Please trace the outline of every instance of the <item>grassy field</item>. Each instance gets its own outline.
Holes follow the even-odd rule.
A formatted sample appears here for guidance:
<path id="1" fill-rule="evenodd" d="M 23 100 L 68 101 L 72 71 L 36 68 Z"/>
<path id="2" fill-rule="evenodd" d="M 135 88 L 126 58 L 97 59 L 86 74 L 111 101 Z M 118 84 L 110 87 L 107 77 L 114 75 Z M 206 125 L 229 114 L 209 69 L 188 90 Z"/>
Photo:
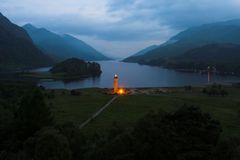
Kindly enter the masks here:
<path id="1" fill-rule="evenodd" d="M 124 127 L 129 127 L 133 126 L 135 122 L 151 111 L 156 111 L 173 112 L 184 104 L 198 106 L 205 112 L 210 113 L 215 119 L 220 121 L 223 128 L 223 137 L 236 136 L 240 136 L 240 88 L 224 87 L 224 89 L 228 91 L 229 95 L 225 97 L 219 96 L 209 96 L 201 92 L 203 88 L 195 88 L 191 91 L 186 91 L 182 88 L 173 89 L 169 89 L 170 93 L 146 94 L 139 94 L 123 96 L 118 97 L 106 110 L 82 130 L 88 133 L 101 132 L 103 133 L 110 128 L 113 123 L 116 123 Z M 71 96 L 69 91 L 63 95 L 60 90 L 57 91 L 55 99 L 49 100 L 54 107 L 54 111 L 58 123 L 62 123 L 70 121 L 79 124 L 85 120 L 111 99 L 113 96 L 104 94 L 107 91 L 103 89 L 85 89 L 80 91 L 82 94 L 78 96 Z"/>
<path id="2" fill-rule="evenodd" d="M 88 118 L 95 112 L 102 107 L 105 103 L 109 101 L 112 97 L 111 95 L 107 95 L 103 93 L 105 91 L 102 89 L 82 89 L 84 90 L 79 90 L 80 95 L 74 95 L 76 96 L 71 95 L 70 91 L 64 90 L 55 90 L 54 95 L 56 97 L 48 99 L 48 103 L 52 106 L 55 118 L 57 122 L 57 123 L 61 124 L 69 122 L 74 122 L 72 123 L 80 124 L 86 120 Z M 52 91 L 48 91 L 49 94 Z"/>

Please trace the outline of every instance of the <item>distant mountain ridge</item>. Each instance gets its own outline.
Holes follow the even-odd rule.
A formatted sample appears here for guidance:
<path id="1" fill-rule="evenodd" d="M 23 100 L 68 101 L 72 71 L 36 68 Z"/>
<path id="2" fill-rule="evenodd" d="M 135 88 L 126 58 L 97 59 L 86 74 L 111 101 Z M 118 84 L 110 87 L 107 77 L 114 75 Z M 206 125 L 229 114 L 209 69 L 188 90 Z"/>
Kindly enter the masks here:
<path id="1" fill-rule="evenodd" d="M 63 60 L 74 57 L 77 58 L 93 61 L 98 60 L 109 60 L 109 58 L 99 52 L 95 49 L 84 42 L 70 35 L 64 34 L 66 35 L 59 35 L 48 30 L 44 28 L 37 28 L 31 24 L 27 24 L 22 27 L 26 30 L 33 40 L 34 43 L 45 52 L 52 57 L 58 60 Z"/>
<path id="2" fill-rule="evenodd" d="M 129 61 L 127 59 L 132 57 L 141 56 L 147 53 L 152 50 L 157 48 L 159 46 L 157 45 L 152 45 L 148 47 L 141 50 L 134 54 L 129 57 L 125 58 L 124 62 L 125 61 Z"/>
<path id="3" fill-rule="evenodd" d="M 188 51 L 184 54 L 163 62 L 163 65 L 169 68 L 186 69 L 186 70 L 190 69 L 195 70 L 206 70 L 208 66 L 214 66 L 217 70 L 218 71 L 222 73 L 233 73 L 239 75 L 240 73 L 240 44 L 232 44 L 226 43 L 228 44 L 210 44 L 197 48 Z"/>
<path id="4" fill-rule="evenodd" d="M 16 70 L 16 69 L 20 70 L 26 68 L 31 68 L 52 65 L 53 63 L 52 59 L 46 55 L 35 46 L 26 31 L 22 28 L 16 25 L 11 22 L 4 16 L 0 13 L 0 71 L 12 70 Z"/>
<path id="5" fill-rule="evenodd" d="M 174 36 L 164 43 L 155 49 L 151 50 L 143 55 L 130 57 L 124 60 L 126 62 L 134 62 L 142 64 L 161 66 L 174 69 L 201 70 L 206 69 L 208 65 L 215 66 L 219 72 L 223 73 L 236 74 L 240 75 L 239 69 L 240 69 L 240 28 L 240 20 L 233 20 L 229 21 L 207 24 L 201 25 L 202 26 L 192 27 Z"/>
<path id="6" fill-rule="evenodd" d="M 132 56 L 139 56 L 143 55 L 152 50 L 157 48 L 159 46 L 157 45 L 152 45 L 146 48 L 141 50 Z"/>
<path id="7" fill-rule="evenodd" d="M 222 22 L 207 24 L 195 27 L 190 28 L 182 32 L 171 38 L 165 43 L 161 45 L 157 48 L 152 50 L 141 56 L 135 57 L 131 57 L 124 61 L 132 62 L 136 62 L 146 64 L 150 64 L 154 62 L 155 65 L 161 65 L 161 61 L 164 59 L 170 59 L 173 57 L 179 56 L 192 49 L 204 46 L 205 45 L 216 43 L 225 43 L 240 44 L 240 20 L 232 20 L 230 21 Z"/>

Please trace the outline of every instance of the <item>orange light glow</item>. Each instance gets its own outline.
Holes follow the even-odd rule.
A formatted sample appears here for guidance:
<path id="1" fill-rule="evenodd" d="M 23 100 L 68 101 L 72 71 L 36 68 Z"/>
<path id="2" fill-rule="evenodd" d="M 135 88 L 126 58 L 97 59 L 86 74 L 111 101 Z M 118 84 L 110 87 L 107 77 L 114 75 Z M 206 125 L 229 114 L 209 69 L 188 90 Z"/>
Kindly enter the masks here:
<path id="1" fill-rule="evenodd" d="M 117 93 L 120 95 L 124 95 L 126 93 L 124 89 L 119 89 Z"/>

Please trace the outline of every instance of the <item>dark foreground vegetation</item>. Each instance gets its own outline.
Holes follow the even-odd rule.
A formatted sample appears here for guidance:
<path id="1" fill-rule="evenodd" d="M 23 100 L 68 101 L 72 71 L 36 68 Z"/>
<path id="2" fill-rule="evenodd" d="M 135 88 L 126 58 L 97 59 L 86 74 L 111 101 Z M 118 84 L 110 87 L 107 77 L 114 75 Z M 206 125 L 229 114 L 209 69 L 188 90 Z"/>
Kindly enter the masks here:
<path id="1" fill-rule="evenodd" d="M 22 83 L 8 83 L 0 83 L 0 159 L 7 160 L 89 160 L 149 160 L 147 159 L 157 160 L 161 159 L 168 160 L 236 160 L 240 158 L 240 140 L 236 138 L 221 139 L 221 135 L 223 130 L 219 121 L 215 119 L 210 115 L 201 111 L 199 107 L 191 106 L 182 104 L 180 108 L 174 112 L 169 113 L 163 112 L 150 112 L 134 124 L 132 128 L 123 128 L 116 124 L 112 125 L 108 132 L 101 134 L 87 134 L 78 128 L 77 124 L 68 123 L 59 125 L 56 120 L 52 104 L 47 103 L 47 99 L 54 99 L 55 91 L 47 91 L 43 88 L 40 88 Z M 78 94 L 70 92 L 72 97 L 81 96 L 81 93 Z M 62 95 L 67 94 L 64 90 L 60 92 Z M 220 90 L 219 86 L 214 89 Z M 188 86 L 186 90 L 191 90 Z"/>

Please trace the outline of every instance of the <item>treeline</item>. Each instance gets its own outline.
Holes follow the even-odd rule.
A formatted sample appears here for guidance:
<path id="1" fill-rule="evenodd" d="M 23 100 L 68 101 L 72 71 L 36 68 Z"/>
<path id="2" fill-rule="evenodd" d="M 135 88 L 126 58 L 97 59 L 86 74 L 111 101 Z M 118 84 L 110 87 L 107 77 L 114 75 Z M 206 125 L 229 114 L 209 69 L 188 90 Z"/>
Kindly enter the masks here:
<path id="1" fill-rule="evenodd" d="M 194 71 L 203 72 L 207 72 L 207 68 L 210 66 L 214 66 L 215 69 L 216 67 L 216 73 L 220 74 L 233 75 L 240 75 L 240 65 L 237 65 L 237 63 L 210 63 L 191 61 L 186 60 L 182 61 L 178 59 L 179 60 L 168 60 L 162 58 L 151 60 L 149 61 L 145 60 L 141 60 L 137 63 L 146 65 L 159 66 L 164 67 L 169 69 L 173 69 L 185 71 L 189 71 L 196 72 Z"/>
<path id="2" fill-rule="evenodd" d="M 21 84 L 5 84 L 0 86 L 0 142 L 0 159 L 7 160 L 103 160 L 160 160 L 158 159 L 170 160 L 235 160 L 240 158 L 240 140 L 235 138 L 225 141 L 220 139 L 222 129 L 220 123 L 212 118 L 209 114 L 204 113 L 197 107 L 183 105 L 180 109 L 173 113 L 158 112 L 158 113 L 151 112 L 139 121 L 130 129 L 123 128 L 116 124 L 105 134 L 85 135 L 80 131 L 78 127 L 72 124 L 57 125 L 54 120 L 54 117 L 51 110 L 52 108 L 46 103 L 45 98 L 51 94 L 38 87 Z"/>
<path id="3" fill-rule="evenodd" d="M 56 74 L 57 73 L 62 73 L 66 76 L 98 76 L 102 73 L 101 68 L 101 67 L 98 63 L 94 62 L 86 62 L 83 60 L 75 58 L 71 58 L 71 59 L 66 60 L 55 65 L 50 71 L 51 72 Z"/>
<path id="4" fill-rule="evenodd" d="M 210 44 L 201 47 L 190 50 L 180 55 L 172 57 L 158 57 L 150 59 L 140 59 L 136 61 L 140 64 L 144 64 L 157 66 L 161 66 L 172 69 L 191 71 L 207 71 L 208 66 L 214 66 L 216 69 L 217 73 L 222 74 L 227 74 L 240 75 L 240 67 L 239 63 L 240 57 L 240 46 L 236 44 Z M 130 60 L 134 62 L 135 62 L 134 57 Z"/>

